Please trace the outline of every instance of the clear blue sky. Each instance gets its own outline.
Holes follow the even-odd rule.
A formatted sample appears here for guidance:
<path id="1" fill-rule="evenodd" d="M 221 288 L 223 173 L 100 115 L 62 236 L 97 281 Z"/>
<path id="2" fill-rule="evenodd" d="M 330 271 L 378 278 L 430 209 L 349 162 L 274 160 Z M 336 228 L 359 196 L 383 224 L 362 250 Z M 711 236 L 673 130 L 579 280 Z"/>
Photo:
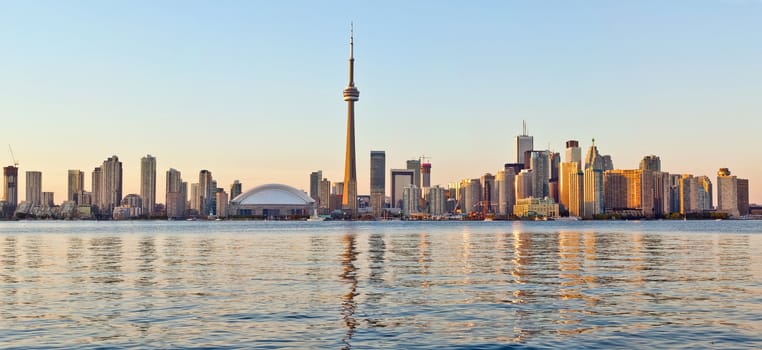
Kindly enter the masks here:
<path id="1" fill-rule="evenodd" d="M 742 0 L 692 1 L 631 1 L 359 2 L 215 1 L 0 1 L 0 114 L 3 123 L 0 144 L 12 144 L 20 165 L 23 199 L 24 171 L 43 170 L 43 191 L 56 191 L 56 202 L 65 197 L 67 169 L 84 169 L 89 190 L 91 170 L 114 153 L 124 162 L 124 193 L 139 193 L 139 158 L 149 153 L 158 158 L 158 193 L 164 193 L 164 173 L 170 166 L 180 170 L 187 182 L 197 182 L 199 169 L 210 169 L 222 188 L 239 178 L 247 189 L 266 182 L 281 182 L 307 190 L 310 172 L 321 168 L 331 181 L 342 181 L 346 105 L 340 95 L 347 82 L 348 22 L 355 22 L 356 83 L 361 93 L 356 112 L 359 191 L 368 193 L 369 150 L 386 150 L 388 168 L 404 167 L 404 161 L 424 154 L 431 157 L 433 183 L 443 184 L 496 171 L 506 162 L 513 161 L 513 137 L 521 131 L 521 120 L 526 120 L 536 148 L 562 150 L 565 139 L 579 139 L 586 150 L 593 136 L 602 154 L 611 154 L 616 168 L 635 168 L 644 154 L 659 154 L 665 171 L 710 176 L 715 183 L 717 167 L 728 167 L 737 176 L 750 179 L 752 202 L 762 203 L 762 168 L 759 137 L 762 130 L 762 1 Z M 0 164 L 10 164 L 10 155 L 2 150 Z"/>

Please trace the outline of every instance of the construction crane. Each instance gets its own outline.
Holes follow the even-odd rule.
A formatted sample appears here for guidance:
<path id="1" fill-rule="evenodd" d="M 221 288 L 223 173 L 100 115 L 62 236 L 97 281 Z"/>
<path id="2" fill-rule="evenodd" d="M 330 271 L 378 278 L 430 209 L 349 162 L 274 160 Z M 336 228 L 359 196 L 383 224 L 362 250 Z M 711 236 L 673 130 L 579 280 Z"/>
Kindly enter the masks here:
<path id="1" fill-rule="evenodd" d="M 13 153 L 11 145 L 9 143 L 9 151 L 13 161 L 14 167 L 18 167 L 19 163 L 15 158 L 14 154 Z"/>

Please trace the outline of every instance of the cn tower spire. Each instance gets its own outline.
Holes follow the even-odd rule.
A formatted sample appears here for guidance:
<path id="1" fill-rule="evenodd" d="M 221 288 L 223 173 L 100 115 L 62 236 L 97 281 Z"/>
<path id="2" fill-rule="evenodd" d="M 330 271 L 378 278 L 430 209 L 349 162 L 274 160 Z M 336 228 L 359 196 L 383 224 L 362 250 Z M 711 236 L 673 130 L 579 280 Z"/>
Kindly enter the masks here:
<path id="1" fill-rule="evenodd" d="M 343 91 L 343 98 L 347 103 L 347 134 L 345 160 L 345 171 L 342 201 L 342 206 L 352 217 L 356 217 L 357 213 L 357 188 L 356 169 L 355 146 L 354 119 L 354 103 L 359 100 L 359 90 L 355 87 L 354 78 L 353 34 L 353 23 L 350 26 L 350 37 L 349 80 L 348 85 Z"/>

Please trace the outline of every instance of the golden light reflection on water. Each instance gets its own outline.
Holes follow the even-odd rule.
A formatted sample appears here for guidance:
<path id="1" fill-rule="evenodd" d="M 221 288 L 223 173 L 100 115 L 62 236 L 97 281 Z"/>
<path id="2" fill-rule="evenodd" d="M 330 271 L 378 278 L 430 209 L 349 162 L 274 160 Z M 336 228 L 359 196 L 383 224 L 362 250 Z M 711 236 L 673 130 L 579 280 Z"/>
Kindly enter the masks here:
<path id="1" fill-rule="evenodd" d="M 537 226 L 524 223 L 507 226 L 448 224 L 430 226 L 353 226 L 294 233 L 259 231 L 210 235 L 166 232 L 127 234 L 5 234 L 0 237 L 0 326 L 5 332 L 6 343 L 22 348 L 44 342 L 76 346 L 91 343 L 117 347 L 140 344 L 150 347 L 218 346 L 233 343 L 246 347 L 266 345 L 305 348 L 384 348 L 379 339 L 394 339 L 396 344 L 521 344 L 576 347 L 607 336 L 675 329 L 669 337 L 689 337 L 712 330 L 722 336 L 743 336 L 747 343 L 762 340 L 762 310 L 761 235 L 715 234 L 667 234 L 580 229 L 536 230 Z"/>

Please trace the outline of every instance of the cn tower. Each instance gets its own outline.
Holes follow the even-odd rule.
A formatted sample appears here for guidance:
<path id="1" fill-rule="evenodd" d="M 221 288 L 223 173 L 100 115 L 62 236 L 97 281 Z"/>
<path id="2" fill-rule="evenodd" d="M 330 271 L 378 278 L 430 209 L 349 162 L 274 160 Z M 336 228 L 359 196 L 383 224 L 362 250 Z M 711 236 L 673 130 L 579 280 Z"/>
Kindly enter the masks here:
<path id="1" fill-rule="evenodd" d="M 355 146 L 354 119 L 354 103 L 359 100 L 359 91 L 355 86 L 353 75 L 354 66 L 353 49 L 353 29 L 351 25 L 350 32 L 349 74 L 349 81 L 348 85 L 343 91 L 343 95 L 344 101 L 347 101 L 347 135 L 345 161 L 345 171 L 342 204 L 343 209 L 347 210 L 352 217 L 357 216 L 357 182 L 356 169 Z"/>

